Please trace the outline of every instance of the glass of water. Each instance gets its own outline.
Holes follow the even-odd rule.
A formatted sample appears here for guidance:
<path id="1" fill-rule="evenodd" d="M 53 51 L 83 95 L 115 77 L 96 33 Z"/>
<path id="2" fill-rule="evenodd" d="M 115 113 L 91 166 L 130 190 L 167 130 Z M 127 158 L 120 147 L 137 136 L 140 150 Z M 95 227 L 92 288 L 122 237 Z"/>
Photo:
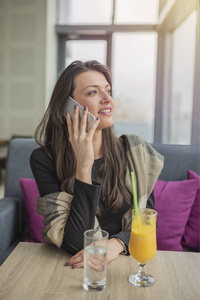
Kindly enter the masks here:
<path id="1" fill-rule="evenodd" d="M 107 249 L 109 233 L 103 230 L 95 230 L 91 229 L 93 230 L 88 230 L 84 232 L 84 279 L 83 288 L 86 290 L 90 290 L 99 291 L 103 290 L 106 286 L 106 276 L 107 254 Z"/>

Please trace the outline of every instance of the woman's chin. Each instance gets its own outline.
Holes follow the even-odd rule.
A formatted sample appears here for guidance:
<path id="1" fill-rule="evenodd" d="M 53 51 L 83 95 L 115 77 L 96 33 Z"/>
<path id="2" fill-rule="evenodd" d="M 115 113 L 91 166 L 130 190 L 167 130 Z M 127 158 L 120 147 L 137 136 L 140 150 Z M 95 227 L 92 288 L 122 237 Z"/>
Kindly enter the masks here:
<path id="1" fill-rule="evenodd" d="M 100 119 L 100 122 L 98 128 L 99 129 L 104 129 L 109 128 L 113 126 L 113 118 L 112 120 L 101 120 L 103 121 L 102 123 Z"/>

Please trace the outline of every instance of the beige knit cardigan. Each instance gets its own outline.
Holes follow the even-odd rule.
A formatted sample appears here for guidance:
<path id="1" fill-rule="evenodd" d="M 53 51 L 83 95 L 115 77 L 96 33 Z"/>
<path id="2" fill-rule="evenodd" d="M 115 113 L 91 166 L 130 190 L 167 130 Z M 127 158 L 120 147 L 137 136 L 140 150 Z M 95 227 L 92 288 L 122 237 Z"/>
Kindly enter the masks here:
<path id="1" fill-rule="evenodd" d="M 151 145 L 136 135 L 125 135 L 121 136 L 124 140 L 128 161 L 125 178 L 125 186 L 132 195 L 131 171 L 135 172 L 136 189 L 139 208 L 146 208 L 147 200 L 152 192 L 158 177 L 163 167 L 164 159 Z M 70 211 L 71 203 L 73 196 L 65 192 L 61 192 L 57 193 L 52 193 L 37 199 L 37 208 L 38 214 L 44 215 L 44 227 L 42 230 L 42 235 L 44 242 L 53 244 L 60 248 L 62 244 L 66 222 Z M 130 208 L 124 215 L 122 219 L 122 232 L 131 229 L 132 210 L 134 207 L 134 202 L 133 200 Z M 97 218 L 95 216 L 95 223 L 94 228 L 100 228 Z"/>

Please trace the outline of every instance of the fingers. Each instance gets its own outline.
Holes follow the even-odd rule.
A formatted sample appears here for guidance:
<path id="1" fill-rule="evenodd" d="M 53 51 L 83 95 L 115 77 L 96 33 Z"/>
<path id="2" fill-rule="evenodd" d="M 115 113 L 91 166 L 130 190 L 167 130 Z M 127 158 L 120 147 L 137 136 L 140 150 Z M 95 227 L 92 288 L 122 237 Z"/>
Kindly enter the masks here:
<path id="1" fill-rule="evenodd" d="M 103 271 L 105 267 L 106 261 L 106 257 L 107 256 L 103 255 L 87 253 L 87 258 L 86 260 L 89 267 L 95 270 L 99 271 Z M 100 248 L 105 249 L 106 247 L 107 241 L 105 240 L 99 240 L 101 241 L 96 241 L 92 243 L 92 244 L 94 248 L 94 253 L 96 253 L 97 250 L 95 249 L 98 247 L 102 247 Z"/>
<path id="2" fill-rule="evenodd" d="M 105 257 L 103 257 L 99 255 L 86 254 L 88 255 L 87 259 L 87 263 L 89 267 L 95 270 L 99 271 L 103 271 L 105 267 L 106 261 L 105 262 Z"/>
<path id="3" fill-rule="evenodd" d="M 86 132 L 87 120 L 88 109 L 85 105 L 82 117 L 80 123 L 79 110 L 80 110 L 79 106 L 75 105 L 74 108 L 74 113 L 73 122 L 71 118 L 70 119 L 70 115 L 68 112 L 66 117 L 67 121 L 68 129 L 70 128 L 70 133 L 72 133 L 73 132 L 75 136 L 78 136 L 79 132 L 79 128 L 80 129 L 80 133 L 84 133 Z"/>
<path id="4" fill-rule="evenodd" d="M 99 255 L 91 254 L 87 254 L 87 263 L 89 267 L 95 270 L 100 271 L 104 270 L 106 261 L 105 262 L 105 258 Z M 75 255 L 70 258 L 68 262 L 65 263 L 65 266 L 71 266 L 72 269 L 85 267 L 84 266 L 84 250 L 81 250 Z"/>
<path id="5" fill-rule="evenodd" d="M 80 132 L 81 136 L 83 134 L 85 134 L 86 130 L 87 123 L 87 119 L 88 109 L 85 105 L 84 109 L 81 121 L 80 128 Z"/>
<path id="6" fill-rule="evenodd" d="M 96 119 L 94 123 L 91 127 L 88 132 L 88 138 L 94 137 L 93 136 L 99 124 L 100 118 L 99 117 L 97 118 Z"/>
<path id="7" fill-rule="evenodd" d="M 71 257 L 67 263 L 65 263 L 65 266 L 71 266 L 72 269 L 78 268 L 82 268 L 84 265 L 84 250 L 79 251 L 76 255 L 75 255 Z"/>
<path id="8" fill-rule="evenodd" d="M 73 126 L 73 132 L 75 137 L 78 137 L 79 127 L 79 108 L 76 104 L 74 107 L 74 111 Z"/>

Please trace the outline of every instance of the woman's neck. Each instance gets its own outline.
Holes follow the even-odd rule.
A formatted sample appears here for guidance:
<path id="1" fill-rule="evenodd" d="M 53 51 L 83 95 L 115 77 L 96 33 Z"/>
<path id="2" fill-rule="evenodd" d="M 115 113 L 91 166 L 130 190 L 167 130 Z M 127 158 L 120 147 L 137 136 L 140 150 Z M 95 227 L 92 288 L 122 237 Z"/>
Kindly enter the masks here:
<path id="1" fill-rule="evenodd" d="M 94 159 L 97 159 L 102 157 L 103 156 L 102 145 L 102 130 L 98 130 L 100 131 L 96 131 L 93 137 L 93 143 L 94 155 Z"/>

